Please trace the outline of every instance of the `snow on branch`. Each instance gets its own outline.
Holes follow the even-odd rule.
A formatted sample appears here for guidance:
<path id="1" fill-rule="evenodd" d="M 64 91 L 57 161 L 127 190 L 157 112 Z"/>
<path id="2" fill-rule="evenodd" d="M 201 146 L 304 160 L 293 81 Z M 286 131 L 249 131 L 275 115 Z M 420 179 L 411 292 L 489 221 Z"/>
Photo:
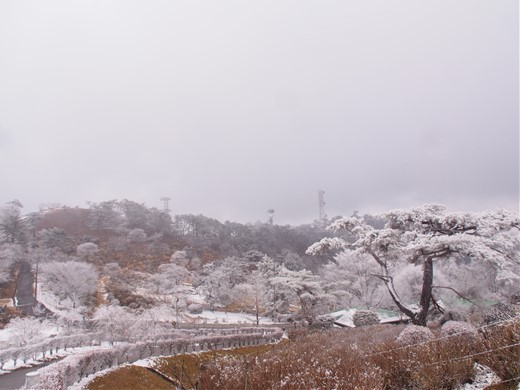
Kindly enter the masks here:
<path id="1" fill-rule="evenodd" d="M 325 238 L 316 243 L 312 245 L 307 249 L 306 254 L 311 255 L 315 255 L 329 251 L 336 251 L 343 250 L 348 248 L 348 243 L 343 239 L 336 237 L 331 238 Z"/>

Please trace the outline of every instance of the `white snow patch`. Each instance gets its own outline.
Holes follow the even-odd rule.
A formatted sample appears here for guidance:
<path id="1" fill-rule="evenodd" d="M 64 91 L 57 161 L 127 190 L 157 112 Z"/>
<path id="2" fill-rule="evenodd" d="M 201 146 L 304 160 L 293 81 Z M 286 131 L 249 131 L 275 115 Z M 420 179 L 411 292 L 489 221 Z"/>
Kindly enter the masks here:
<path id="1" fill-rule="evenodd" d="M 476 374 L 471 384 L 467 383 L 457 388 L 457 390 L 480 390 L 485 388 L 491 385 L 501 382 L 501 379 L 488 367 L 474 362 L 474 367 L 476 371 Z"/>
<path id="2" fill-rule="evenodd" d="M 7 344 L 11 339 L 12 341 L 12 329 L 8 328 L 3 328 L 5 329 L 0 330 L 0 345 L 4 343 L 7 345 Z"/>
<path id="3" fill-rule="evenodd" d="M 81 306 L 74 308 L 70 299 L 61 300 L 56 295 L 51 292 L 46 290 L 44 285 L 39 284 L 38 289 L 38 293 L 37 300 L 53 312 L 57 314 L 61 317 L 73 321 L 83 321 L 85 307 Z"/>
<path id="4" fill-rule="evenodd" d="M 145 359 L 138 360 L 131 364 L 133 365 L 146 368 L 151 367 L 153 367 L 153 359 L 147 359 L 149 358 Z"/>
<path id="5" fill-rule="evenodd" d="M 329 315 L 335 319 L 335 323 L 341 326 L 354 327 L 353 318 L 354 313 L 358 310 L 355 309 L 350 309 L 346 310 L 342 310 L 331 313 Z"/>
<path id="6" fill-rule="evenodd" d="M 212 323 L 219 324 L 217 323 L 228 324 L 256 324 L 256 316 L 251 314 L 243 313 L 235 313 L 218 311 L 214 311 L 204 310 L 201 314 L 191 315 L 185 315 L 183 316 L 186 322 L 203 323 Z M 259 324 L 272 324 L 272 319 L 265 317 L 259 317 Z"/>
<path id="7" fill-rule="evenodd" d="M 326 315 L 335 319 L 335 323 L 340 326 L 344 326 L 353 328 L 355 326 L 353 322 L 353 315 L 360 309 L 353 308 L 345 310 L 340 310 Z M 394 322 L 402 319 L 402 316 L 397 313 L 386 310 L 374 310 L 378 315 L 381 323 Z"/>
<path id="8" fill-rule="evenodd" d="M 204 297 L 200 294 L 196 293 L 192 293 L 194 294 L 190 294 L 187 298 L 187 301 L 191 303 L 203 304 L 206 302 Z"/>

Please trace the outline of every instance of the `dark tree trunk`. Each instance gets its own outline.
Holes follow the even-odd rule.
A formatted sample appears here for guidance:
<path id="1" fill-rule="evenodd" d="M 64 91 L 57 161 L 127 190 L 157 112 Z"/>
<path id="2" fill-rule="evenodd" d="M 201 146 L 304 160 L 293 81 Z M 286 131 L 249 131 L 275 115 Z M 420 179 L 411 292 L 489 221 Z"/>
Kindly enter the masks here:
<path id="1" fill-rule="evenodd" d="M 423 264 L 423 273 L 422 288 L 420 302 L 420 310 L 416 317 L 411 319 L 415 325 L 426 326 L 427 316 L 432 298 L 433 278 L 433 257 L 429 256 Z"/>

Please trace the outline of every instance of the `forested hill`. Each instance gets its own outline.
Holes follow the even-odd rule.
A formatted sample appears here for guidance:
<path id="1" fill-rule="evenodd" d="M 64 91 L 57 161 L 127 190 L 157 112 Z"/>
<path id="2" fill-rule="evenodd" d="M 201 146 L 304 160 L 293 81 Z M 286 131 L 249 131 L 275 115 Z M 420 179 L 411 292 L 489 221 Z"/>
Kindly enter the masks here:
<path id="1" fill-rule="evenodd" d="M 10 214 L 19 216 L 22 223 L 4 228 L 4 235 L 12 235 L 13 241 L 22 242 L 43 249 L 54 249 L 69 255 L 75 254 L 78 246 L 84 243 L 95 243 L 99 248 L 91 260 L 96 263 L 118 262 L 123 266 L 139 265 L 146 268 L 153 268 L 169 260 L 172 253 L 177 250 L 185 250 L 193 257 L 199 258 L 203 264 L 228 257 L 237 256 L 247 257 L 255 262 L 265 254 L 282 262 L 292 263 L 297 268 L 307 268 L 314 269 L 326 260 L 305 255 L 306 249 L 313 243 L 330 234 L 318 225 L 283 226 L 266 223 L 245 224 L 227 221 L 223 222 L 201 215 L 177 215 L 173 217 L 161 210 L 128 200 L 112 200 L 99 203 L 90 203 L 88 208 L 56 207 L 25 215 L 19 202 L 10 202 L 4 209 L 10 209 Z"/>

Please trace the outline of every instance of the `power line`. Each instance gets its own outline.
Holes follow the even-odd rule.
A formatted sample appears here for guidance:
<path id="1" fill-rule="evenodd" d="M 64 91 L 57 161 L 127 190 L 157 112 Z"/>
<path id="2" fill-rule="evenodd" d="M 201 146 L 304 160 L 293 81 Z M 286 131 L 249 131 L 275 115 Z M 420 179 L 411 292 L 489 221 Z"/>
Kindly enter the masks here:
<path id="1" fill-rule="evenodd" d="M 512 348 L 510 347 L 520 346 L 520 343 L 514 343 L 516 344 L 512 344 L 498 348 L 490 350 L 487 350 L 473 354 L 455 358 L 453 358 L 449 360 L 442 361 L 428 364 L 425 366 L 430 366 L 437 365 L 445 363 L 449 363 L 454 361 L 463 360 L 465 359 L 483 355 L 493 352 L 499 351 L 505 349 Z"/>

